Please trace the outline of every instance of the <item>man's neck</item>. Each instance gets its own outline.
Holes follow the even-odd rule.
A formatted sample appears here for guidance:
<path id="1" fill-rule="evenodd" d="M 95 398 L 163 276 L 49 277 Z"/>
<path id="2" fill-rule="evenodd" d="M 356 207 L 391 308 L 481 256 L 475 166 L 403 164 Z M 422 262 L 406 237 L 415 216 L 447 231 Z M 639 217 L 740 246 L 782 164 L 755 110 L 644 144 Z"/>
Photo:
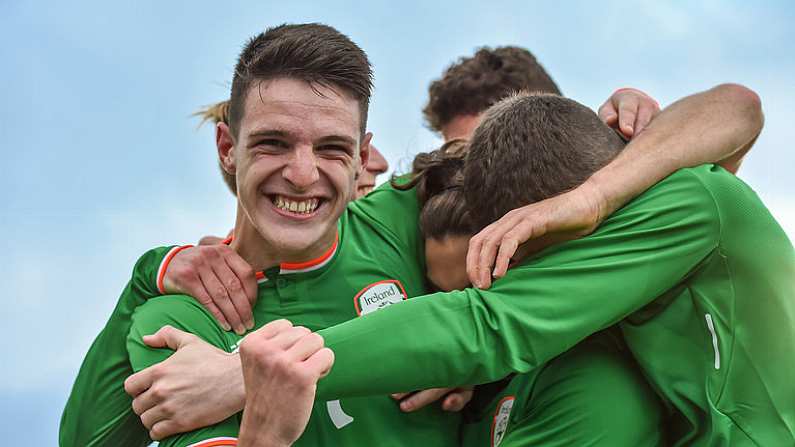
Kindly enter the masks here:
<path id="1" fill-rule="evenodd" d="M 255 271 L 263 271 L 278 266 L 283 263 L 299 263 L 318 258 L 325 254 L 335 242 L 336 235 L 331 236 L 328 240 L 322 240 L 304 250 L 298 251 L 289 251 L 270 243 L 262 237 L 259 231 L 246 219 L 238 219 L 233 234 L 233 238 L 230 245 Z"/>

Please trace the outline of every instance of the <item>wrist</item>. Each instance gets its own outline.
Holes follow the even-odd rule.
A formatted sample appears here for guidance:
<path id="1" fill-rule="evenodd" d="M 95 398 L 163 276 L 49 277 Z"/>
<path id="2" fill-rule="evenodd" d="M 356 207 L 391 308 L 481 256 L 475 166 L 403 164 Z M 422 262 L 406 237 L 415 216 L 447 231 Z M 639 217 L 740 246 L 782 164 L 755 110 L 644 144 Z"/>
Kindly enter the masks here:
<path id="1" fill-rule="evenodd" d="M 238 447 L 287 447 L 292 445 L 294 441 L 290 441 L 282 439 L 278 432 L 278 424 L 270 423 L 267 412 L 262 409 L 258 403 L 262 402 L 253 396 L 246 404 L 241 423 L 238 442 Z"/>
<path id="2" fill-rule="evenodd" d="M 245 387 L 241 362 L 239 353 L 238 352 L 229 355 L 227 360 L 228 364 L 228 372 L 227 376 L 229 379 L 229 389 L 227 390 L 230 397 L 230 401 L 233 406 L 231 409 L 236 413 L 241 411 L 245 408 L 246 398 Z"/>
<path id="3" fill-rule="evenodd" d="M 597 226 L 608 216 L 618 208 L 615 204 L 616 200 L 610 200 L 610 190 L 605 182 L 604 176 L 599 173 L 601 172 L 597 172 L 589 178 L 578 188 L 575 191 L 579 190 L 593 211 L 594 220 L 593 225 Z"/>
<path id="4" fill-rule="evenodd" d="M 183 246 L 176 246 L 171 249 L 166 255 L 160 265 L 157 272 L 156 281 L 156 286 L 158 290 L 161 294 L 167 294 L 167 291 L 164 282 L 166 274 L 168 267 L 173 259 L 180 251 L 193 247 L 193 245 L 185 245 Z"/>

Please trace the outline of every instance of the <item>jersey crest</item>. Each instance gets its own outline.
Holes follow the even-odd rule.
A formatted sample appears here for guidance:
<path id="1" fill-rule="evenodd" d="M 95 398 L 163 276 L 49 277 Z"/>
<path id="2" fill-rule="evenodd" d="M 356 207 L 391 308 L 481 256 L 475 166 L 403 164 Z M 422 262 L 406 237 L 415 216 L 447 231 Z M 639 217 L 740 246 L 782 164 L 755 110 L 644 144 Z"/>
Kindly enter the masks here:
<path id="1" fill-rule="evenodd" d="M 407 299 L 406 292 L 399 280 L 383 280 L 369 285 L 360 291 L 354 298 L 354 303 L 357 315 L 365 315 L 401 301 Z"/>
<path id="2" fill-rule="evenodd" d="M 507 430 L 510 414 L 515 400 L 515 396 L 507 396 L 500 401 L 494 414 L 491 432 L 491 446 L 496 447 L 500 444 Z"/>

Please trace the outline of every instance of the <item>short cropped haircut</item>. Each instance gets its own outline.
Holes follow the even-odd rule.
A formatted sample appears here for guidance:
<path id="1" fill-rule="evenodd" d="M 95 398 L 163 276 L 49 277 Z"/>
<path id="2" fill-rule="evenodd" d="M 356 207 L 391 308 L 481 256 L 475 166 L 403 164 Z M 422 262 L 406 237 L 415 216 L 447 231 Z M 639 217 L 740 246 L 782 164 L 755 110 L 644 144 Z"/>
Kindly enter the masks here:
<path id="1" fill-rule="evenodd" d="M 479 114 L 498 101 L 518 91 L 527 91 L 560 94 L 559 88 L 549 75 L 528 50 L 519 47 L 507 46 L 494 48 L 484 47 L 480 49 L 471 57 L 463 57 L 446 69 L 441 78 L 432 82 L 429 88 L 429 100 L 423 111 L 428 128 L 438 132 L 457 116 Z"/>
<path id="2" fill-rule="evenodd" d="M 239 56 L 232 81 L 231 94 L 226 115 L 231 133 L 236 137 L 245 112 L 245 101 L 250 89 L 262 81 L 279 78 L 291 78 L 305 81 L 312 86 L 319 85 L 338 90 L 353 97 L 359 103 L 360 119 L 360 132 L 364 136 L 373 80 L 372 67 L 364 51 L 347 37 L 332 27 L 316 23 L 302 24 L 285 24 L 271 28 L 250 39 Z M 225 175 L 226 183 L 230 184 L 229 178 Z"/>
<path id="3" fill-rule="evenodd" d="M 450 236 L 471 236 L 475 232 L 463 194 L 463 169 L 468 145 L 462 140 L 451 140 L 438 149 L 430 152 L 419 154 L 414 158 L 410 182 L 402 183 L 393 179 L 392 184 L 396 189 L 405 190 L 415 188 L 420 207 L 419 226 L 423 237 L 440 240 Z"/>
<path id="4" fill-rule="evenodd" d="M 467 203 L 474 204 L 471 215 L 477 231 L 497 220 L 510 210 L 546 199 L 575 188 L 618 155 L 626 144 L 616 132 L 605 125 L 592 110 L 572 100 L 555 95 L 521 93 L 501 101 L 488 110 L 472 137 L 464 170 L 464 191 Z"/>

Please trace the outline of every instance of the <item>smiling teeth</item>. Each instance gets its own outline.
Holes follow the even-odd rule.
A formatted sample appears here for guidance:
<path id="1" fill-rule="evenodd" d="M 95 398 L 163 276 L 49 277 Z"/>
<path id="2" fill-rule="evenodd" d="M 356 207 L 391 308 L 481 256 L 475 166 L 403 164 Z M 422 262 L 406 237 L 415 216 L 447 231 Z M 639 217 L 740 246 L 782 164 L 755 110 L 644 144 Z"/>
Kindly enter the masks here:
<path id="1" fill-rule="evenodd" d="M 275 206 L 280 209 L 286 211 L 299 214 L 308 214 L 314 212 L 318 205 L 319 201 L 318 199 L 311 199 L 303 201 L 296 201 L 281 197 L 277 197 L 274 202 Z"/>

